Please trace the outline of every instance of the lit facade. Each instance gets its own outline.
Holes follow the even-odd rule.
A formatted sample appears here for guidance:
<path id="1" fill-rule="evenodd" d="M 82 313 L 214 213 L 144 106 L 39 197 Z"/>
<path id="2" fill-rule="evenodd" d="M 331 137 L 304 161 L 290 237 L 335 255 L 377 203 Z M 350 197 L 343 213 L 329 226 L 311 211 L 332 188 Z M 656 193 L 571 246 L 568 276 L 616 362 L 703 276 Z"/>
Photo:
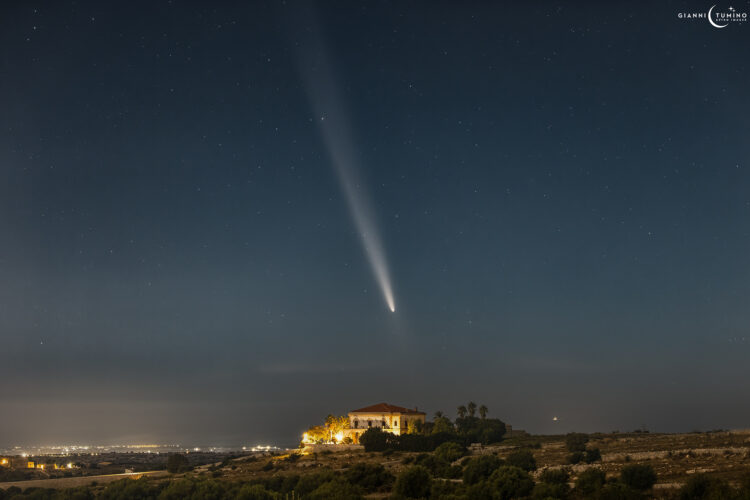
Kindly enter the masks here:
<path id="1" fill-rule="evenodd" d="M 378 428 L 385 432 L 399 435 L 407 433 L 410 424 L 414 426 L 424 426 L 426 414 L 417 410 L 384 403 L 374 405 L 354 410 L 348 413 L 350 428 L 344 431 L 345 437 L 350 437 L 354 443 L 358 443 L 360 435 L 371 428 Z"/>

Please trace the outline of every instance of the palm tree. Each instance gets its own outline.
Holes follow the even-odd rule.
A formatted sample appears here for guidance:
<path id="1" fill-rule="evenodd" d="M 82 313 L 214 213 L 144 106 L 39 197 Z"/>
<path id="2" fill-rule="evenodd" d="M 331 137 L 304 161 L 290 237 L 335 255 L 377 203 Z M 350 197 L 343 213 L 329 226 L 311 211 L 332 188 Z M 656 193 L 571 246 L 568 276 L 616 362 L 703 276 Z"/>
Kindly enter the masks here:
<path id="1" fill-rule="evenodd" d="M 463 418 L 465 417 L 467 413 L 467 408 L 464 406 L 462 405 L 457 408 L 457 413 L 459 418 Z"/>
<path id="2" fill-rule="evenodd" d="M 468 413 L 470 417 L 474 417 L 476 412 L 477 406 L 473 401 L 467 404 L 467 407 Z"/>
<path id="3" fill-rule="evenodd" d="M 488 412 L 488 408 L 484 405 L 481 405 L 478 410 L 481 418 L 484 419 L 486 418 Z"/>
<path id="4" fill-rule="evenodd" d="M 440 410 L 437 410 L 434 415 L 434 419 L 437 420 L 444 417 L 444 413 Z"/>

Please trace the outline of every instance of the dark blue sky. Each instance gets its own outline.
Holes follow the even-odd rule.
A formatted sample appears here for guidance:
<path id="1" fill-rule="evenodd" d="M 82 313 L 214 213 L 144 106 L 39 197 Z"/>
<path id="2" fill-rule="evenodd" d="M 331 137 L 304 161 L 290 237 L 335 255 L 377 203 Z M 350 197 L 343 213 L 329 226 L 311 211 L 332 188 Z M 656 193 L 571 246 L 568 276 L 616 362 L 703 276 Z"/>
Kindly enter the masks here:
<path id="1" fill-rule="evenodd" d="M 748 427 L 750 344 L 750 203 L 748 21 L 716 30 L 706 20 L 678 19 L 679 12 L 706 12 L 705 3 L 536 3 L 362 2 L 224 4 L 174 1 L 109 5 L 98 2 L 5 2 L 0 9 L 0 394 L 3 417 L 0 444 L 148 441 L 221 444 L 294 443 L 302 429 L 327 415 L 382 401 L 450 413 L 470 399 L 487 405 L 492 415 L 536 433 L 647 428 L 664 431 Z M 319 50 L 325 52 L 360 162 L 361 192 L 370 197 L 392 278 L 398 312 L 389 312 L 366 259 L 304 78 Z M 736 10 L 750 12 L 749 2 L 737 2 Z"/>

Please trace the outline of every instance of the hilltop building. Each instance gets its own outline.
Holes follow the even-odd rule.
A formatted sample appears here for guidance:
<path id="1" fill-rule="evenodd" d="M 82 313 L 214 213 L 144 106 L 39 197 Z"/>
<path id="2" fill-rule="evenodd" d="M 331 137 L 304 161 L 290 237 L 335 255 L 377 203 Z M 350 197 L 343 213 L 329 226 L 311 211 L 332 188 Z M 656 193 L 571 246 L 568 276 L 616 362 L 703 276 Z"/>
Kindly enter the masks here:
<path id="1" fill-rule="evenodd" d="M 358 443 L 360 435 L 371 428 L 379 428 L 383 431 L 399 435 L 407 433 L 410 426 L 420 428 L 424 426 L 426 414 L 417 408 L 411 409 L 385 403 L 381 403 L 354 410 L 348 413 L 350 428 L 344 431 L 344 435 L 350 437 L 354 443 Z"/>

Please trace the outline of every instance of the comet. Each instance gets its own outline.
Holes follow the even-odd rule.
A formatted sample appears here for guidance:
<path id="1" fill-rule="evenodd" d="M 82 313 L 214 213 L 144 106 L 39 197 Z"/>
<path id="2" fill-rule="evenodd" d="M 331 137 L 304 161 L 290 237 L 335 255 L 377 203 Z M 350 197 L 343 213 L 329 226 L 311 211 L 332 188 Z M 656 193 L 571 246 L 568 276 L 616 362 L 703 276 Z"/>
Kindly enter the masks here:
<path id="1" fill-rule="evenodd" d="M 358 232 L 365 255 L 388 308 L 392 312 L 396 311 L 395 299 L 385 251 L 376 222 L 371 201 L 360 175 L 362 163 L 352 132 L 352 127 L 342 99 L 338 83 L 327 57 L 327 52 L 320 36 L 314 33 L 312 40 L 305 44 L 300 57 L 302 73 L 311 105 L 316 117 L 316 121 L 350 212 L 352 220 Z"/>

